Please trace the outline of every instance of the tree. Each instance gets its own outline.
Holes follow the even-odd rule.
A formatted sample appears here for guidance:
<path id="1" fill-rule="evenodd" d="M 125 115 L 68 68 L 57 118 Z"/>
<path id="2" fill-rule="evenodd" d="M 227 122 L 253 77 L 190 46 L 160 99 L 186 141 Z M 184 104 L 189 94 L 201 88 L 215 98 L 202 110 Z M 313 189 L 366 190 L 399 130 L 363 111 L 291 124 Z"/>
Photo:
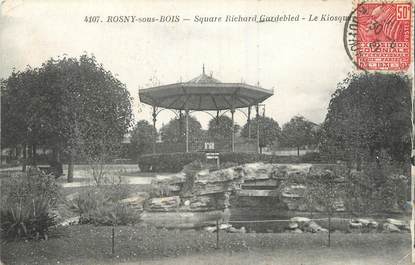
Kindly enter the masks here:
<path id="1" fill-rule="evenodd" d="M 232 135 L 232 119 L 227 116 L 220 116 L 210 120 L 208 126 L 208 135 L 215 140 L 231 139 Z M 234 128 L 236 134 L 239 129 L 239 125 L 234 124 Z"/>
<path id="2" fill-rule="evenodd" d="M 139 120 L 141 121 L 138 121 L 131 133 L 131 143 L 129 149 L 129 157 L 134 157 L 132 158 L 137 159 L 139 155 L 143 154 L 147 150 L 151 150 L 153 141 L 154 141 L 154 135 L 156 135 L 156 131 L 155 129 L 148 121 L 144 120 Z"/>
<path id="3" fill-rule="evenodd" d="M 36 146 L 41 144 L 53 149 L 58 160 L 60 153 L 66 153 L 68 157 L 68 181 L 72 181 L 73 167 L 73 160 L 75 156 L 85 158 L 92 163 L 102 163 L 115 153 L 120 145 L 124 135 L 129 128 L 132 116 L 131 111 L 130 97 L 126 87 L 101 65 L 97 63 L 94 56 L 82 55 L 79 59 L 66 57 L 56 60 L 50 59 L 39 68 L 34 69 L 28 68 L 23 72 L 15 72 L 2 84 L 2 93 L 6 94 L 5 100 L 10 100 L 10 104 L 6 104 L 4 113 L 7 117 L 2 118 L 2 124 L 11 124 L 11 128 L 6 131 L 2 132 L 2 139 L 13 138 L 12 131 L 21 132 L 16 137 L 15 144 L 31 144 L 34 158 L 36 153 Z M 10 123 L 16 116 L 19 126 Z"/>
<path id="4" fill-rule="evenodd" d="M 362 161 L 374 161 L 378 159 L 380 153 L 385 152 L 389 154 L 393 161 L 405 162 L 409 160 L 411 151 L 411 83 L 408 77 L 397 74 L 369 73 L 352 74 L 342 82 L 338 84 L 338 88 L 332 96 L 322 130 L 321 151 L 327 156 L 337 159 L 342 159 L 356 164 L 359 170 Z"/>
<path id="5" fill-rule="evenodd" d="M 182 120 L 175 118 L 171 120 L 165 125 L 160 129 L 161 138 L 163 142 L 174 143 L 185 142 L 185 131 L 186 125 L 184 116 Z M 195 139 L 199 139 L 203 134 L 203 130 L 201 129 L 201 125 L 195 117 L 189 116 L 189 140 Z"/>
<path id="6" fill-rule="evenodd" d="M 262 152 L 262 148 L 273 144 L 276 139 L 280 136 L 281 130 L 277 121 L 276 121 L 271 118 L 263 116 L 259 116 L 259 144 L 261 154 Z M 258 118 L 254 118 L 250 123 L 251 139 L 257 139 L 257 130 Z M 248 122 L 243 127 L 240 134 L 244 137 L 248 137 L 249 135 Z"/>
<path id="7" fill-rule="evenodd" d="M 324 212 L 326 212 L 328 219 L 328 245 L 330 248 L 331 224 L 331 219 L 336 210 L 337 203 L 344 195 L 343 189 L 336 179 L 336 175 L 330 170 L 327 170 L 321 174 L 311 174 L 306 180 L 306 197 L 314 204 L 314 208 L 318 208 L 322 207 Z"/>
<path id="8" fill-rule="evenodd" d="M 316 144 L 316 125 L 308 120 L 301 116 L 294 116 L 289 122 L 283 125 L 282 134 L 282 138 L 281 140 L 284 145 L 291 147 L 297 147 L 297 156 L 299 156 L 299 149 L 307 145 Z"/>

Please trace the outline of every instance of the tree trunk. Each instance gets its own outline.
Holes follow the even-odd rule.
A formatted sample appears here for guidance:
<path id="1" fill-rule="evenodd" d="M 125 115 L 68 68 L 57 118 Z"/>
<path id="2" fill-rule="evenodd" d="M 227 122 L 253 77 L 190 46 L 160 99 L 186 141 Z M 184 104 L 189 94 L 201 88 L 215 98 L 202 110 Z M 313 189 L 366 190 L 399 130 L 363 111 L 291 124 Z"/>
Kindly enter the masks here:
<path id="1" fill-rule="evenodd" d="M 27 145 L 25 144 L 23 144 L 23 158 L 22 171 L 24 172 L 26 171 L 27 159 Z"/>
<path id="2" fill-rule="evenodd" d="M 72 154 L 70 154 L 69 157 L 68 161 L 68 165 L 67 182 L 69 183 L 73 182 L 73 173 L 74 167 L 72 159 Z"/>
<path id="3" fill-rule="evenodd" d="M 301 147 L 297 146 L 297 155 L 299 158 L 300 154 L 300 148 Z"/>
<path id="4" fill-rule="evenodd" d="M 37 166 L 37 152 L 36 154 L 37 150 L 36 152 L 37 148 L 37 146 L 38 145 L 34 144 L 32 146 L 32 162 L 33 166 Z"/>
<path id="5" fill-rule="evenodd" d="M 260 153 L 261 155 L 262 153 L 262 148 L 264 147 L 260 146 L 259 145 Z"/>

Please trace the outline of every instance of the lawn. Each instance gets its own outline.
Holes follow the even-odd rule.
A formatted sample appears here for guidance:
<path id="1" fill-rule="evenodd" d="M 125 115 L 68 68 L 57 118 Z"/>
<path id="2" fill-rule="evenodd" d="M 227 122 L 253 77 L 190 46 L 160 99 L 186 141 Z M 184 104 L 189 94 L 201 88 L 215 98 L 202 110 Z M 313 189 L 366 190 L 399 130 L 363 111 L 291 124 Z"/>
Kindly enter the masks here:
<path id="1" fill-rule="evenodd" d="M 121 226 L 116 228 L 116 238 L 115 255 L 111 255 L 111 227 L 98 227 L 87 225 L 77 225 L 66 228 L 65 236 L 50 238 L 46 241 L 10 242 L 2 244 L 1 260 L 6 264 L 216 264 L 301 264 L 305 265 L 318 264 L 399 264 L 410 264 L 409 256 L 405 257 L 410 251 L 410 233 L 387 234 L 383 233 L 363 234 L 352 234 L 336 233 L 332 234 L 332 247 L 327 247 L 327 234 L 319 234 L 263 233 L 234 234 L 222 232 L 220 236 L 220 250 L 215 249 L 216 243 L 216 234 L 204 231 L 186 230 L 168 230 L 142 226 Z"/>

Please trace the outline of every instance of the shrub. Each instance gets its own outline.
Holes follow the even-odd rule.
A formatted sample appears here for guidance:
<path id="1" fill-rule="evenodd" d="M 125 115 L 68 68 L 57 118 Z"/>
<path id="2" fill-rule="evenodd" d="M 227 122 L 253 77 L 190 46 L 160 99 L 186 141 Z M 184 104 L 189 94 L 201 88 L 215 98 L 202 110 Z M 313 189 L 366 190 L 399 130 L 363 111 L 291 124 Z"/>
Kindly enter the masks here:
<path id="1" fill-rule="evenodd" d="M 59 187 L 55 181 L 54 176 L 45 174 L 36 170 L 31 169 L 26 173 L 12 175 L 9 179 L 2 181 L 1 190 L 1 229 L 5 238 L 25 238 L 32 239 L 47 238 L 50 227 L 56 225 L 56 216 L 50 214 L 51 210 L 56 204 L 57 200 L 60 195 Z"/>
<path id="2" fill-rule="evenodd" d="M 76 206 L 80 216 L 80 223 L 88 223 L 96 225 L 126 225 L 135 223 L 139 221 L 139 213 L 137 210 L 126 204 L 121 202 L 121 200 L 127 198 L 131 192 L 130 188 L 126 185 L 119 183 L 116 184 L 93 186 L 83 191 L 75 200 Z"/>

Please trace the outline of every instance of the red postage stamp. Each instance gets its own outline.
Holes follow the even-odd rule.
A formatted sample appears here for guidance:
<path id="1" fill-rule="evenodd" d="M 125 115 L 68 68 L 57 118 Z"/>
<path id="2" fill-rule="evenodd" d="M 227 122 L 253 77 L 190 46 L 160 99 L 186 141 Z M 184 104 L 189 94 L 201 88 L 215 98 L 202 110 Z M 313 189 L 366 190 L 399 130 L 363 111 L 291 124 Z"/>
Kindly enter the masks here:
<path id="1" fill-rule="evenodd" d="M 411 19 L 412 7 L 411 3 L 374 3 L 373 2 L 359 4 L 357 10 L 357 38 L 356 61 L 359 68 L 365 70 L 374 70 L 399 71 L 408 69 L 411 62 Z"/>

